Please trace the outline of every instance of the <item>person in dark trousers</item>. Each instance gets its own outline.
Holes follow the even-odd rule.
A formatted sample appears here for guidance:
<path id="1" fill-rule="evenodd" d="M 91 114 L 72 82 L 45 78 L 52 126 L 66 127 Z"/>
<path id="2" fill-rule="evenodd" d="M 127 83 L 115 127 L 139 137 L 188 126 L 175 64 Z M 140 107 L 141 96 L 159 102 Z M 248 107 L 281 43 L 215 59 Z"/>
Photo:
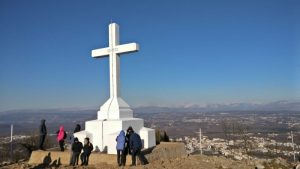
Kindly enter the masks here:
<path id="1" fill-rule="evenodd" d="M 67 135 L 65 131 L 64 132 L 64 127 L 62 126 L 61 125 L 59 131 L 55 132 L 57 133 L 57 141 L 59 142 L 60 150 L 63 151 L 64 151 L 64 140 L 66 139 Z"/>
<path id="2" fill-rule="evenodd" d="M 71 165 L 76 166 L 74 165 L 78 165 L 78 162 L 79 156 L 83 148 L 83 146 L 81 142 L 79 142 L 78 138 L 75 137 L 74 139 L 74 143 L 73 143 L 71 148 L 72 152 Z"/>
<path id="3" fill-rule="evenodd" d="M 91 144 L 88 137 L 84 139 L 83 153 L 82 153 L 80 157 L 82 162 L 81 166 L 82 165 L 88 165 L 89 157 L 93 149 L 93 147 L 92 142 Z"/>
<path id="4" fill-rule="evenodd" d="M 130 166 L 136 166 L 136 157 L 137 155 L 142 165 L 144 165 L 144 164 L 141 153 L 142 146 L 142 142 L 140 136 L 132 130 L 131 132 L 130 130 L 131 133 L 129 141 L 131 153 L 132 159 L 132 165 Z"/>
<path id="5" fill-rule="evenodd" d="M 39 145 L 39 149 L 41 150 L 45 150 L 43 146 L 47 133 L 47 129 L 45 123 L 46 120 L 43 119 L 42 118 L 40 127 L 39 132 L 40 136 Z"/>
<path id="6" fill-rule="evenodd" d="M 69 143 L 72 147 L 72 145 L 74 142 L 74 133 L 76 133 L 80 131 L 81 131 L 81 127 L 80 124 L 76 124 L 76 126 L 73 132 L 73 134 L 70 134 L 69 139 Z M 69 164 L 72 165 L 72 161 L 73 153 L 72 148 L 70 148 L 70 159 Z"/>
<path id="7" fill-rule="evenodd" d="M 125 166 L 125 144 L 126 138 L 125 133 L 122 129 L 116 139 L 117 145 L 116 147 L 117 151 L 117 162 L 119 166 Z"/>
<path id="8" fill-rule="evenodd" d="M 130 132 L 134 130 L 133 129 L 131 126 L 129 126 L 126 133 L 125 142 L 124 158 L 124 164 L 126 164 L 126 156 L 129 154 L 131 154 L 130 149 L 129 141 L 130 137 L 130 134 L 133 132 Z"/>

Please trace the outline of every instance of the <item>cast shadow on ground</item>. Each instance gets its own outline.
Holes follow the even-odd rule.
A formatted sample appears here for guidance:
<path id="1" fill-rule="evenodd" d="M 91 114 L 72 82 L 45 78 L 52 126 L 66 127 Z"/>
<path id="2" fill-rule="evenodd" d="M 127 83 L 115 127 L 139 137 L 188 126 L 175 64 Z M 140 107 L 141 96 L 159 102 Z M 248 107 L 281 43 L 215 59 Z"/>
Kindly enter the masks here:
<path id="1" fill-rule="evenodd" d="M 146 155 L 151 154 L 153 150 L 155 147 L 152 147 L 141 151 L 141 159 L 140 159 L 142 164 L 144 165 L 149 164 L 149 162 L 145 156 Z"/>
<path id="2" fill-rule="evenodd" d="M 61 161 L 60 158 L 56 159 L 53 161 L 52 162 L 51 153 L 50 151 L 47 156 L 44 157 L 43 162 L 43 163 L 36 166 L 31 169 L 42 169 L 48 167 L 59 167 L 61 165 Z"/>

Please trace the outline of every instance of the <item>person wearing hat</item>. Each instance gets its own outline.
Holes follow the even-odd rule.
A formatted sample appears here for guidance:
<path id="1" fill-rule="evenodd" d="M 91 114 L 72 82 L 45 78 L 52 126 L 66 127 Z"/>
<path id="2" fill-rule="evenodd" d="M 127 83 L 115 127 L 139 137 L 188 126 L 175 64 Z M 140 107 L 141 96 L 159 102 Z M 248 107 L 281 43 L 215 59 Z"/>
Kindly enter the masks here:
<path id="1" fill-rule="evenodd" d="M 125 152 L 124 154 L 125 150 L 125 146 L 126 138 L 125 133 L 122 129 L 119 134 L 116 138 L 117 146 L 116 144 L 117 154 L 117 162 L 119 166 L 125 166 Z"/>
<path id="2" fill-rule="evenodd" d="M 72 152 L 71 165 L 76 166 L 74 165 L 78 165 L 78 162 L 79 156 L 83 148 L 83 146 L 81 142 L 80 143 L 77 137 L 76 138 L 75 136 L 74 141 L 72 145 Z"/>
<path id="3" fill-rule="evenodd" d="M 124 157 L 124 164 L 126 164 L 126 156 L 129 154 L 131 154 L 130 149 L 129 139 L 131 134 L 133 130 L 134 129 L 130 126 L 129 126 L 126 132 L 125 142 Z"/>
<path id="4" fill-rule="evenodd" d="M 81 127 L 80 124 L 76 124 L 76 126 L 72 134 L 71 133 L 69 138 L 70 152 L 70 158 L 69 165 L 72 165 L 72 161 L 73 155 L 72 146 L 74 142 L 74 137 L 75 139 L 74 134 L 74 133 L 79 132 L 81 131 Z"/>
<path id="5" fill-rule="evenodd" d="M 133 130 L 129 130 L 130 135 L 129 142 L 129 149 L 131 153 L 132 158 L 132 162 L 131 166 L 136 166 L 136 157 L 137 155 L 142 165 L 144 165 L 144 163 L 141 152 L 142 146 L 142 142 L 140 137 L 139 134 L 135 133 Z"/>

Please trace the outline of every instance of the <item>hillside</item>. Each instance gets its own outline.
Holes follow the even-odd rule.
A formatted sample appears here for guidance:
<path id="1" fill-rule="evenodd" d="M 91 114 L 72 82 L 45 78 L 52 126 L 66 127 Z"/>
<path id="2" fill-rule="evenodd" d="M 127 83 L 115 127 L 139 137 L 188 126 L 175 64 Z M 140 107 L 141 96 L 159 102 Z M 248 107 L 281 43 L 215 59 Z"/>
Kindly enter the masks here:
<path id="1" fill-rule="evenodd" d="M 158 169 L 162 168 L 173 169 L 183 169 L 187 168 L 192 169 L 220 169 L 224 168 L 229 169 L 253 169 L 257 166 L 265 166 L 265 169 L 278 168 L 285 169 L 293 167 L 284 160 L 280 159 L 266 161 L 258 160 L 248 160 L 238 161 L 230 159 L 223 157 L 214 156 L 198 155 L 188 155 L 183 151 L 183 145 L 176 143 L 162 143 L 152 150 L 153 151 L 145 156 L 149 160 L 149 164 L 142 166 L 130 167 L 128 162 L 124 168 L 143 169 Z M 3 169 L 13 169 L 42 168 L 58 168 L 60 169 L 65 168 L 69 169 L 74 168 L 82 169 L 80 168 L 101 169 L 115 169 L 119 168 L 115 163 L 115 157 L 111 158 L 106 158 L 106 161 L 104 162 L 99 158 L 95 160 L 95 157 L 91 162 L 92 164 L 87 167 L 82 167 L 80 166 L 74 167 L 66 165 L 67 162 L 62 161 L 62 165 L 51 164 L 46 166 L 42 164 L 34 164 L 31 162 L 20 162 L 16 164 L 2 166 Z M 129 162 L 131 157 L 127 156 Z M 69 155 L 67 151 L 65 156 Z M 34 159 L 29 160 L 34 162 Z M 64 159 L 63 157 L 60 159 Z M 96 155 L 97 153 L 93 154 Z"/>
<path id="2" fill-rule="evenodd" d="M 279 161 L 275 161 L 267 163 L 260 163 L 253 161 L 236 161 L 231 159 L 227 159 L 223 157 L 210 156 L 200 155 L 190 155 L 192 156 L 181 157 L 166 159 L 162 159 L 154 161 L 144 166 L 140 166 L 132 167 L 128 166 L 128 165 L 123 168 L 128 169 L 159 169 L 163 168 L 170 169 L 253 169 L 257 166 L 265 166 L 265 169 L 272 169 L 270 168 L 277 169 L 279 168 L 284 169 L 288 169 L 292 168 L 292 166 L 283 162 Z M 115 164 L 111 164 L 103 163 L 99 165 L 91 165 L 87 167 L 80 167 L 82 166 L 74 167 L 66 165 L 41 167 L 41 165 L 31 165 L 26 162 L 19 162 L 21 163 L 5 166 L 1 168 L 6 169 L 17 169 L 40 168 L 52 168 L 65 169 L 63 168 L 70 169 L 74 168 L 79 169 L 118 169 L 119 167 Z"/>

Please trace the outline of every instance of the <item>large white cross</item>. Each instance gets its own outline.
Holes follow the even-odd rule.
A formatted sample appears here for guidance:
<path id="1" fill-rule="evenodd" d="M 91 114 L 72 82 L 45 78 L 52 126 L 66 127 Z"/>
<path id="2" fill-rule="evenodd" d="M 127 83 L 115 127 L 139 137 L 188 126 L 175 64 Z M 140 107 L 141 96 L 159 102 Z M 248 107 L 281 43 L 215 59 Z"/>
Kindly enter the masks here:
<path id="1" fill-rule="evenodd" d="M 102 151 L 106 149 L 109 154 L 116 154 L 116 142 L 112 140 L 114 140 L 121 130 L 126 130 L 129 126 L 133 127 L 135 132 L 139 133 L 140 136 L 143 141 L 144 148 L 149 148 L 155 146 L 155 130 L 144 127 L 144 120 L 139 118 L 133 118 L 133 111 L 127 103 L 121 98 L 120 93 L 120 88 L 119 84 L 120 80 L 120 65 L 119 55 L 125 53 L 134 52 L 139 50 L 138 44 L 134 43 L 119 45 L 119 28 L 117 24 L 113 23 L 109 25 L 109 47 L 105 48 L 92 50 L 92 57 L 103 57 L 109 55 L 110 73 L 110 97 L 105 103 L 101 105 L 99 110 L 97 113 L 97 120 L 85 121 L 85 131 L 78 132 L 74 134 L 82 142 L 86 136 L 90 138 L 94 146 L 96 151 L 98 150 Z"/>
<path id="2" fill-rule="evenodd" d="M 120 54 L 127 53 L 135 52 L 139 50 L 139 45 L 136 43 L 132 43 L 120 45 L 119 42 L 119 28 L 118 24 L 112 22 L 109 26 L 109 47 L 98 49 L 92 50 L 92 57 L 96 58 L 100 57 L 104 57 L 109 55 L 110 78 L 110 98 L 113 99 L 120 97 L 120 60 L 119 58 Z"/>

